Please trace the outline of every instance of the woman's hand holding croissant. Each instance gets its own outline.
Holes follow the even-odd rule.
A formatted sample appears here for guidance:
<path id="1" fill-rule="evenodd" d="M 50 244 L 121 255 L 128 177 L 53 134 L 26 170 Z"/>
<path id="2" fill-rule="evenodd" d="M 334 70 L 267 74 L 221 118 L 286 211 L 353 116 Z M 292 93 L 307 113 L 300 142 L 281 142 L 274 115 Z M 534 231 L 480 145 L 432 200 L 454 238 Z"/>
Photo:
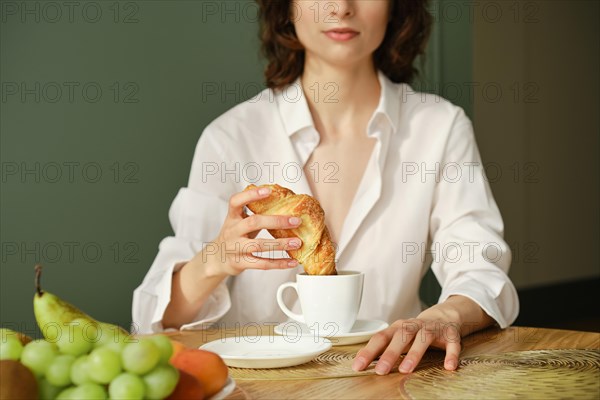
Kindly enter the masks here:
<path id="1" fill-rule="evenodd" d="M 216 276 L 238 275 L 246 269 L 276 269 L 295 268 L 298 264 L 297 260 L 286 258 L 266 258 L 253 255 L 254 252 L 265 252 L 277 250 L 288 250 L 300 248 L 302 244 L 301 240 L 296 237 L 273 239 L 256 239 L 258 232 L 263 229 L 289 229 L 298 227 L 302 223 L 301 218 L 277 215 L 262 215 L 256 214 L 249 216 L 244 212 L 244 208 L 248 203 L 268 197 L 271 191 L 269 188 L 258 188 L 254 190 L 246 190 L 232 195 L 229 201 L 229 210 L 218 237 L 199 254 L 206 258 L 207 271 L 209 275 Z"/>

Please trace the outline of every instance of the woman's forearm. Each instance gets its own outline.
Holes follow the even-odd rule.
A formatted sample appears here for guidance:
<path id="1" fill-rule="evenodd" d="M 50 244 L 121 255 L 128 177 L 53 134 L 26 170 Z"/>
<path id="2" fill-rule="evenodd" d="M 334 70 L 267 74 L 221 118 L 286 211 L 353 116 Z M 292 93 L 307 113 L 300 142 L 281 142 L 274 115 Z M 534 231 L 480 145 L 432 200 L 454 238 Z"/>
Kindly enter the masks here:
<path id="1" fill-rule="evenodd" d="M 494 324 L 495 320 L 482 310 L 480 306 L 468 297 L 457 295 L 453 295 L 442 303 L 433 306 L 421 313 L 418 318 L 431 319 L 436 319 L 459 325 L 461 337 L 465 336 Z"/>
<path id="2" fill-rule="evenodd" d="M 178 329 L 183 325 L 190 322 L 198 313 L 205 302 L 218 285 L 224 280 L 227 275 L 213 272 L 218 270 L 213 264 L 218 261 L 202 252 L 173 274 L 171 290 L 171 300 L 166 309 L 164 314 L 162 323 L 164 328 L 174 328 Z"/>

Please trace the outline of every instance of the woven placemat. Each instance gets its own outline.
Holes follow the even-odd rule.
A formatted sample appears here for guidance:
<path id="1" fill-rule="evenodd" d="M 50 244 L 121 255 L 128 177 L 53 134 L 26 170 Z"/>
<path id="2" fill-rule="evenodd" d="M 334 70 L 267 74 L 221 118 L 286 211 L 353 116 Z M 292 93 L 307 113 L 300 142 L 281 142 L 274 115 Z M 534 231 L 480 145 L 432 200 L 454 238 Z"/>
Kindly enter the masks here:
<path id="1" fill-rule="evenodd" d="M 400 391 L 403 397 L 410 399 L 430 399 L 434 398 L 455 399 L 495 399 L 518 398 L 555 399 L 575 398 L 580 399 L 600 399 L 600 350 L 596 349 L 583 350 L 573 349 L 561 349 L 559 350 L 538 350 L 514 352 L 465 358 L 460 360 L 459 367 L 456 371 L 446 371 L 441 363 L 415 372 L 403 378 L 400 384 Z"/>
<path id="2" fill-rule="evenodd" d="M 230 375 L 236 380 L 287 380 L 320 379 L 352 377 L 375 374 L 375 361 L 365 370 L 358 372 L 353 371 L 351 367 L 354 358 L 357 353 L 365 344 L 361 345 L 338 346 L 318 356 L 310 362 L 298 366 L 275 369 L 254 369 L 229 367 Z M 444 358 L 444 352 L 428 351 L 424 356 L 418 368 L 423 368 L 437 363 Z M 396 364 L 392 371 L 397 372 L 397 368 L 402 359 L 402 357 Z"/>

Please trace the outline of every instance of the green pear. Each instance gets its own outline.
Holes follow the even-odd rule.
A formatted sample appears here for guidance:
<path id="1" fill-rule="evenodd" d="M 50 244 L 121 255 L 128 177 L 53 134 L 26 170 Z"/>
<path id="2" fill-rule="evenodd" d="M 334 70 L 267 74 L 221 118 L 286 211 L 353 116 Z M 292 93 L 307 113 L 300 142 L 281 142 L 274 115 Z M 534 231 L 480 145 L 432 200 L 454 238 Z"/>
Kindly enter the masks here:
<path id="1" fill-rule="evenodd" d="M 118 326 L 98 321 L 71 304 L 48 292 L 42 290 L 40 283 L 42 266 L 36 264 L 36 293 L 34 297 L 34 313 L 39 327 L 47 341 L 56 343 L 61 353 L 77 356 L 90 352 L 92 348 L 113 342 L 120 342 L 129 337 L 129 333 L 122 328 Z"/>

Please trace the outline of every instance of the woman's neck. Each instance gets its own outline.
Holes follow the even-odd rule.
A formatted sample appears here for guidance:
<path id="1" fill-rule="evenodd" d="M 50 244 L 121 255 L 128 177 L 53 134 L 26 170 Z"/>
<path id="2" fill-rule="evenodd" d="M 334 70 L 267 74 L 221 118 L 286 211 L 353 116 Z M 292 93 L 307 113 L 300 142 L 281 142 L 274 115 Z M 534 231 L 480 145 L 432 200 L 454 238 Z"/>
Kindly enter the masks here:
<path id="1" fill-rule="evenodd" d="M 312 59 L 307 55 L 304 71 L 301 81 L 304 92 L 317 129 L 321 135 L 326 135 L 332 137 L 345 137 L 352 134 L 356 134 L 357 121 L 368 120 L 377 106 L 380 98 L 381 89 L 376 70 L 371 60 L 352 66 L 336 66 Z"/>

